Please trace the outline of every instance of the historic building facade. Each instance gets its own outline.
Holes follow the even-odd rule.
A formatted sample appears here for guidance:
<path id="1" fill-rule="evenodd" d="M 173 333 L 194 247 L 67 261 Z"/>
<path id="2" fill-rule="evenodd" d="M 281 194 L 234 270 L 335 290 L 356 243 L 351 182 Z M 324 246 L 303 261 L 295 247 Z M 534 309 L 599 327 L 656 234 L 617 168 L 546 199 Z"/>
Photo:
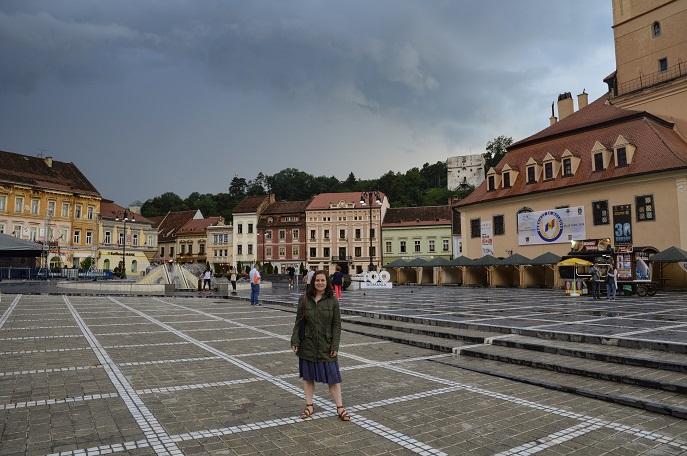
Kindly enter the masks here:
<path id="1" fill-rule="evenodd" d="M 243 200 L 234 208 L 232 213 L 233 219 L 233 257 L 237 267 L 241 271 L 245 271 L 251 267 L 258 258 L 257 250 L 258 244 L 258 232 L 257 228 L 259 215 L 270 203 L 275 203 L 274 194 L 268 195 L 256 195 L 248 196 Z"/>
<path id="2" fill-rule="evenodd" d="M 451 241 L 452 237 L 452 211 L 451 206 L 436 206 L 389 208 L 386 212 L 382 226 L 383 264 L 387 264 L 399 259 L 409 260 L 419 258 L 427 259 L 440 257 L 448 260 L 452 259 Z"/>
<path id="3" fill-rule="evenodd" d="M 285 273 L 288 267 L 293 267 L 297 272 L 306 261 L 306 209 L 311 200 L 291 202 L 287 201 L 275 202 L 268 205 L 260 214 L 257 226 L 258 252 L 258 259 L 264 264 L 271 264 L 279 273 Z"/>

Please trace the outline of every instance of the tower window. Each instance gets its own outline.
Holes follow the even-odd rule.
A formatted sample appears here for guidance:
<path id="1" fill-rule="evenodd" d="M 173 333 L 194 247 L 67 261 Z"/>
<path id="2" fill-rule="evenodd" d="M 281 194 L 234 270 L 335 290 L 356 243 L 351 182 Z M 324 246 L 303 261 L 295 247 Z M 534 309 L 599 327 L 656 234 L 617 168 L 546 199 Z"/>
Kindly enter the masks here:
<path id="1" fill-rule="evenodd" d="M 655 37 L 660 36 L 661 34 L 661 27 L 660 22 L 657 21 L 652 24 L 652 36 Z"/>
<path id="2" fill-rule="evenodd" d="M 659 73 L 660 72 L 666 72 L 668 69 L 668 63 L 667 58 L 662 58 L 658 60 Z"/>

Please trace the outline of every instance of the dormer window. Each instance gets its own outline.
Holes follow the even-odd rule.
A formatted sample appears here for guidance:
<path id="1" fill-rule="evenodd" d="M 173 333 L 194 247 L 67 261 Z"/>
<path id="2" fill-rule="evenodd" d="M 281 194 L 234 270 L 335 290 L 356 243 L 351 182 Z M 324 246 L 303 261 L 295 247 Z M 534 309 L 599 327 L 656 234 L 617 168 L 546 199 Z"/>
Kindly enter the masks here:
<path id="1" fill-rule="evenodd" d="M 627 161 L 627 151 L 625 147 L 621 147 L 616 150 L 617 160 L 617 166 L 619 167 L 623 166 L 627 166 L 628 162 Z"/>
<path id="2" fill-rule="evenodd" d="M 565 158 L 562 160 L 563 172 L 563 176 L 572 176 L 572 162 L 571 158 Z"/>
<path id="3" fill-rule="evenodd" d="M 600 171 L 604 169 L 604 164 L 603 153 L 602 152 L 598 152 L 593 155 L 594 160 L 594 171 Z"/>
<path id="4" fill-rule="evenodd" d="M 660 22 L 656 21 L 652 24 L 652 36 L 655 37 L 660 36 L 661 34 L 661 26 Z"/>
<path id="5" fill-rule="evenodd" d="M 503 183 L 503 187 L 506 188 L 510 188 L 511 186 L 510 177 L 510 173 L 505 173 L 502 175 Z"/>
<path id="6" fill-rule="evenodd" d="M 535 183 L 536 181 L 536 173 L 535 166 L 530 166 L 528 167 L 527 168 L 527 183 Z"/>
<path id="7" fill-rule="evenodd" d="M 488 177 L 488 191 L 494 191 L 495 189 L 495 176 L 492 175 Z"/>
<path id="8" fill-rule="evenodd" d="M 553 179 L 554 175 L 553 172 L 553 164 L 552 162 L 548 162 L 544 164 L 544 176 L 545 180 Z"/>

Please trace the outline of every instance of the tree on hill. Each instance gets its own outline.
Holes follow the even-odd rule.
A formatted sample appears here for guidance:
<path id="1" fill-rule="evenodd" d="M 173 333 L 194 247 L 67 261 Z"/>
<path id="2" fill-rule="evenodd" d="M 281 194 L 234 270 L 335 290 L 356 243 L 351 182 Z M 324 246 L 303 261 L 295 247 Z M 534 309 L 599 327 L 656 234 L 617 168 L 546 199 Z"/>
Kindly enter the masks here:
<path id="1" fill-rule="evenodd" d="M 484 154 L 485 158 L 485 176 L 488 170 L 497 165 L 505 155 L 507 151 L 506 148 L 513 143 L 512 137 L 500 136 L 488 142 L 486 146 L 487 152 Z"/>
<path id="2" fill-rule="evenodd" d="M 170 211 L 179 211 L 186 210 L 186 206 L 183 200 L 179 196 L 172 192 L 166 192 L 161 195 L 148 200 L 142 205 L 141 210 L 142 215 L 146 217 L 160 216 L 166 214 Z"/>

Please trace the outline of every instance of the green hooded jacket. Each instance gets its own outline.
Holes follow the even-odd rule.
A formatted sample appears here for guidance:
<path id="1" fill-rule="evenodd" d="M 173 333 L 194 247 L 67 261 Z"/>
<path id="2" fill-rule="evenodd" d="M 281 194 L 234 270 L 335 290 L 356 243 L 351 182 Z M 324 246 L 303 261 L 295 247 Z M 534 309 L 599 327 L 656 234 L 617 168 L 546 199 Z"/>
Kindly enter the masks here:
<path id="1" fill-rule="evenodd" d="M 297 356 L 312 362 L 331 362 L 337 359 L 330 356 L 330 351 L 338 351 L 339 347 L 341 331 L 341 323 L 339 303 L 335 297 L 322 298 L 317 304 L 313 298 L 305 295 L 299 299 L 296 318 L 291 340 L 291 346 L 298 346 Z M 302 318 L 305 318 L 305 337 L 301 342 L 299 338 L 299 325 Z M 303 315 L 303 301 L 305 297 L 305 317 Z"/>

